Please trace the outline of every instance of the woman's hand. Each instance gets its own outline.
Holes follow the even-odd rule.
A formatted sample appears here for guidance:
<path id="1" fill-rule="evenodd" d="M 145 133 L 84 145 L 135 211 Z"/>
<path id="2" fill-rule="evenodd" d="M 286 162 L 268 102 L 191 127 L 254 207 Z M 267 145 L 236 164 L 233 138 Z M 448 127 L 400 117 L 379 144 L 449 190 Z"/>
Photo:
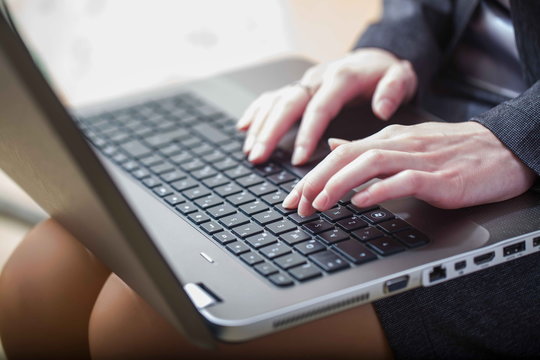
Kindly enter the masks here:
<path id="1" fill-rule="evenodd" d="M 392 125 L 369 137 L 356 141 L 334 140 L 329 143 L 334 150 L 296 185 L 282 205 L 288 208 L 298 208 L 298 213 L 303 216 L 311 215 L 315 210 L 323 211 L 330 208 L 349 191 L 375 178 L 383 179 L 357 193 L 351 200 L 355 206 L 364 207 L 395 198 L 413 196 L 441 208 L 458 208 L 505 200 L 519 195 L 527 190 L 532 184 L 536 175 L 517 158 L 485 127 L 475 122 L 453 123 L 430 123 L 409 126 Z"/>
<path id="2" fill-rule="evenodd" d="M 249 155 L 249 160 L 255 163 L 260 163 L 267 160 L 282 137 L 296 121 L 302 118 L 291 163 L 298 165 L 305 163 L 313 152 L 319 140 L 329 123 L 347 103 L 360 98 L 368 99 L 372 97 L 373 112 L 382 119 L 386 120 L 396 111 L 400 104 L 410 99 L 416 91 L 417 83 L 416 75 L 409 62 L 400 60 L 390 53 L 381 49 L 360 49 L 339 60 L 326 64 L 317 65 L 306 72 L 300 82 L 262 95 L 249 106 L 237 125 L 239 130 L 248 130 L 243 152 Z"/>

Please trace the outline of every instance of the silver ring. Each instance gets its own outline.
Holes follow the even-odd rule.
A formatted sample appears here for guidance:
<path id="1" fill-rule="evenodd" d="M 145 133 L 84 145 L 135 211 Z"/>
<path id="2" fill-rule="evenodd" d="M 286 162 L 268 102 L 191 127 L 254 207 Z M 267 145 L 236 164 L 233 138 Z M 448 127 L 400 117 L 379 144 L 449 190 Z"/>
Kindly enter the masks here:
<path id="1" fill-rule="evenodd" d="M 313 86 L 310 86 L 299 81 L 296 81 L 292 83 L 291 82 L 290 86 L 298 86 L 304 90 L 309 97 L 313 97 L 314 94 L 316 90 Z"/>

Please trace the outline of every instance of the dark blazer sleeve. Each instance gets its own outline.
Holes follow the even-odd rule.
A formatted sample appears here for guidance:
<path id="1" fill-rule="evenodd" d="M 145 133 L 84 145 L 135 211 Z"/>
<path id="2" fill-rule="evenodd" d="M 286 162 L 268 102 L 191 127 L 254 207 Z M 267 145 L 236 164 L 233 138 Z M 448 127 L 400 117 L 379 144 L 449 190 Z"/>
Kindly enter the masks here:
<path id="1" fill-rule="evenodd" d="M 521 95 L 511 100 L 504 102 L 484 113 L 471 119 L 473 121 L 479 122 L 490 130 L 526 165 L 534 171 L 538 175 L 540 175 L 540 81 L 537 81 L 534 85 Z"/>
<path id="2" fill-rule="evenodd" d="M 385 0 L 382 17 L 380 21 L 368 27 L 356 44 L 355 48 L 375 47 L 384 49 L 394 54 L 399 58 L 409 60 L 415 69 L 419 82 L 419 92 L 425 90 L 433 76 L 440 66 L 447 46 L 452 36 L 452 16 L 454 9 L 454 0 Z"/>

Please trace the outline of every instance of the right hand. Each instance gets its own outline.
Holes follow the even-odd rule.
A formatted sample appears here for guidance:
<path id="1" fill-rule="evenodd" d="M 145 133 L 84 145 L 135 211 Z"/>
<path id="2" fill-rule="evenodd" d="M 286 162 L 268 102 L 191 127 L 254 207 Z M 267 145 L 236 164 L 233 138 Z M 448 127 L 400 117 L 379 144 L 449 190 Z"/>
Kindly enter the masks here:
<path id="1" fill-rule="evenodd" d="M 357 50 L 338 60 L 328 63 L 317 65 L 306 71 L 299 84 L 286 86 L 277 90 L 265 93 L 255 100 L 247 109 L 237 124 L 237 129 L 248 132 L 243 150 L 248 156 L 250 162 L 261 163 L 268 159 L 282 137 L 297 120 L 302 119 L 295 143 L 292 159 L 292 165 L 301 165 L 308 161 L 330 121 L 337 115 L 344 106 L 356 100 L 372 98 L 372 108 L 375 115 L 384 120 L 390 118 L 400 105 L 413 97 L 417 87 L 417 77 L 410 63 L 399 59 L 386 50 L 371 48 Z"/>

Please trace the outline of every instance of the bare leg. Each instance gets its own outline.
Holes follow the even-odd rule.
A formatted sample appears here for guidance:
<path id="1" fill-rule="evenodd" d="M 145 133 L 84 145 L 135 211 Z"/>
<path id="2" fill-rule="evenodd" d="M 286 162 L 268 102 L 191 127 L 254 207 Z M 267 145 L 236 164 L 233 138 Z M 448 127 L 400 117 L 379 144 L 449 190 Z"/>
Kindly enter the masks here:
<path id="1" fill-rule="evenodd" d="M 96 359 L 144 359 L 149 358 L 160 359 L 174 358 L 197 359 L 205 358 L 246 359 L 294 359 L 305 358 L 314 359 L 363 358 L 374 359 L 391 358 L 392 355 L 377 317 L 371 305 L 367 305 L 256 340 L 241 344 L 219 344 L 217 351 L 201 350 L 188 342 L 141 298 L 115 275 L 111 275 L 101 291 L 91 316 L 89 334 L 92 357 Z"/>
<path id="2" fill-rule="evenodd" d="M 0 277 L 0 334 L 9 359 L 49 358 L 60 359 L 66 358 L 79 359 L 89 358 L 88 339 L 88 321 L 95 301 L 105 281 L 110 273 L 90 252 L 53 220 L 47 220 L 30 231 L 8 261 Z"/>

